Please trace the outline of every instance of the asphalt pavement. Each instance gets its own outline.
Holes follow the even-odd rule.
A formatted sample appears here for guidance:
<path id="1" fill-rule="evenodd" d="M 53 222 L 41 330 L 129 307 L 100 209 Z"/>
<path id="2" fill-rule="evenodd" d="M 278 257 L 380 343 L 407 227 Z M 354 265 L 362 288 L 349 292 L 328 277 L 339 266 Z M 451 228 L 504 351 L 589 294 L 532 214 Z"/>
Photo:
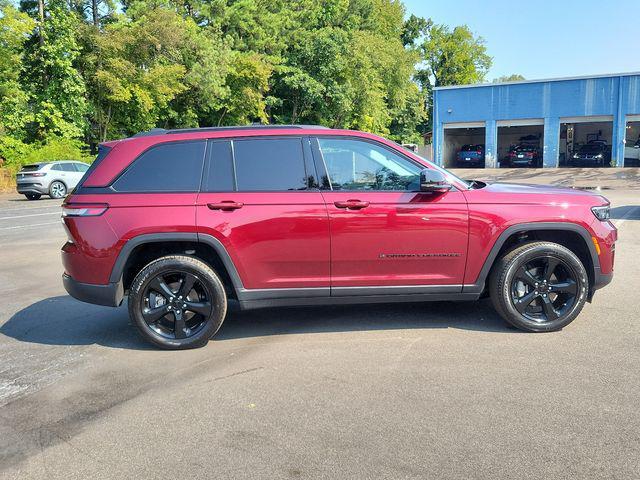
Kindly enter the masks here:
<path id="1" fill-rule="evenodd" d="M 140 340 L 123 307 L 115 309 L 84 304 L 67 296 L 62 288 L 59 249 L 66 239 L 60 223 L 59 201 L 45 200 L 30 202 L 12 194 L 0 197 L 0 477 L 13 479 L 186 478 L 351 478 L 355 479 L 640 478 L 640 191 L 626 187 L 602 192 L 611 199 L 619 235 L 614 282 L 596 295 L 577 320 L 559 333 L 528 334 L 506 327 L 486 299 L 476 303 L 439 303 L 283 309 L 231 313 L 219 333 L 205 348 L 181 352 L 157 351 Z"/>

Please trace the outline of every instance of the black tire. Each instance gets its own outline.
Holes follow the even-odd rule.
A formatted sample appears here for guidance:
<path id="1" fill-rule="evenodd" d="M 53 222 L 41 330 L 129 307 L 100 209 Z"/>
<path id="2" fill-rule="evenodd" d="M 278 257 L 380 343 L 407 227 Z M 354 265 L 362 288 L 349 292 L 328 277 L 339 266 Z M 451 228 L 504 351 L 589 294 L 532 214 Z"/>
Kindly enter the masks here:
<path id="1" fill-rule="evenodd" d="M 63 182 L 59 181 L 53 181 L 49 187 L 49 196 L 54 199 L 60 199 L 65 197 L 67 193 L 67 187 Z"/>
<path id="2" fill-rule="evenodd" d="M 29 200 L 38 200 L 41 198 L 41 194 L 37 193 L 28 193 L 24 196 Z"/>
<path id="3" fill-rule="evenodd" d="M 512 325 L 523 330 L 533 332 L 547 332 L 560 330 L 573 321 L 581 311 L 587 298 L 589 287 L 587 273 L 584 266 L 576 255 L 564 246 L 549 242 L 532 242 L 518 246 L 504 255 L 497 261 L 492 270 L 489 288 L 492 302 L 499 315 Z"/>
<path id="4" fill-rule="evenodd" d="M 199 259 L 181 255 L 172 255 L 159 258 L 145 266 L 137 275 L 131 285 L 128 298 L 129 315 L 144 339 L 161 348 L 175 350 L 202 347 L 218 331 L 226 315 L 227 305 L 225 290 L 221 280 L 211 267 Z"/>

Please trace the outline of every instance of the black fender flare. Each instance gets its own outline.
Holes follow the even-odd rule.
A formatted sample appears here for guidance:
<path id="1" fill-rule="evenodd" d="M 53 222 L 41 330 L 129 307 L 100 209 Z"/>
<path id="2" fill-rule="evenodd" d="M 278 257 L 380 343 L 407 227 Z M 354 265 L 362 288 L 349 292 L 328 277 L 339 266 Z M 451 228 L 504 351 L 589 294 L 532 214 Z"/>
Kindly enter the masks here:
<path id="1" fill-rule="evenodd" d="M 593 243 L 591 235 L 585 227 L 571 222 L 531 222 L 512 225 L 504 230 L 499 236 L 492 247 L 486 259 L 475 283 L 471 284 L 467 284 L 463 286 L 463 293 L 482 293 L 486 280 L 499 252 L 509 237 L 515 234 L 526 231 L 545 230 L 569 231 L 579 234 L 585 242 L 589 250 L 593 267 L 594 286 L 599 286 L 601 282 L 600 266 L 598 254 Z"/>
<path id="2" fill-rule="evenodd" d="M 124 270 L 126 264 L 131 254 L 135 248 L 141 245 L 153 243 L 176 242 L 186 242 L 203 243 L 213 248 L 222 261 L 232 281 L 236 293 L 244 289 L 242 281 L 232 260 L 227 250 L 219 240 L 211 235 L 185 232 L 172 232 L 170 233 L 144 234 L 136 236 L 128 240 L 121 249 L 112 269 L 109 280 L 110 283 L 122 283 Z"/>

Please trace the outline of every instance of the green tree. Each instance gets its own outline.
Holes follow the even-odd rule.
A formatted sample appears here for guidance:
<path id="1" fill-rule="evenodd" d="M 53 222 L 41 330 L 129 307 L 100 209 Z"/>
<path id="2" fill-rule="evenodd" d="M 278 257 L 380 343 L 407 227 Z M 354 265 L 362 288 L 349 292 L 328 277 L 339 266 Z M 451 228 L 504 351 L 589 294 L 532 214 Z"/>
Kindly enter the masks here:
<path id="1" fill-rule="evenodd" d="M 28 102 L 28 95 L 20 81 L 20 73 L 23 69 L 24 53 L 24 46 L 36 23 L 26 14 L 19 11 L 7 0 L 0 0 L 0 135 L 9 134 L 18 139 L 23 139 L 25 135 L 25 128 L 31 117 Z"/>
<path id="2" fill-rule="evenodd" d="M 420 48 L 424 64 L 419 76 L 423 83 L 436 87 L 440 86 L 479 83 L 483 81 L 492 63 L 492 59 L 486 52 L 486 47 L 483 39 L 474 35 L 466 25 L 456 27 L 452 30 L 444 25 L 434 25 L 429 29 L 426 37 Z"/>
<path id="3" fill-rule="evenodd" d="M 220 100 L 225 94 L 224 80 L 227 74 L 230 52 L 215 32 L 202 30 L 189 18 L 183 18 L 174 11 L 157 7 L 129 21 L 122 19 L 106 26 L 104 32 L 96 35 L 94 49 L 89 58 L 88 69 L 94 72 L 89 82 L 95 128 L 99 140 L 128 135 L 157 126 L 168 127 L 180 127 L 199 126 L 200 119 L 221 107 Z"/>
<path id="4" fill-rule="evenodd" d="M 512 75 L 505 76 L 501 76 L 492 80 L 493 83 L 499 83 L 510 82 L 521 81 L 525 80 L 525 77 L 519 74 L 510 74 Z"/>
<path id="5" fill-rule="evenodd" d="M 38 140 L 44 140 L 51 136 L 59 136 L 65 138 L 80 138 L 84 132 L 86 107 L 85 88 L 84 82 L 74 64 L 79 54 L 77 39 L 78 17 L 69 11 L 67 3 L 63 0 L 50 0 L 46 9 L 40 0 L 39 11 L 35 14 L 25 3 L 26 10 L 36 16 L 37 29 L 26 43 L 24 66 L 21 77 L 21 81 L 29 96 L 29 102 L 32 113 L 31 137 Z"/>

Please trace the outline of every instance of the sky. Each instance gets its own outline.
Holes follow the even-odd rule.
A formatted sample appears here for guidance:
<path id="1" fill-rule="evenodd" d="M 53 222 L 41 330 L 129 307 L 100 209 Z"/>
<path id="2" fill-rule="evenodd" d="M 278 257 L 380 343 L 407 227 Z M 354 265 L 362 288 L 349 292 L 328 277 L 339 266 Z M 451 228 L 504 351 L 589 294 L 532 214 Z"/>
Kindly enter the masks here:
<path id="1" fill-rule="evenodd" d="M 431 19 L 436 23 L 452 26 L 467 24 L 474 33 L 485 38 L 488 54 L 493 57 L 493 65 L 487 76 L 488 81 L 503 75 L 520 74 L 527 79 L 537 79 L 640 71 L 640 0 L 530 0 L 526 1 L 512 0 L 404 0 L 408 15 L 413 14 Z"/>

